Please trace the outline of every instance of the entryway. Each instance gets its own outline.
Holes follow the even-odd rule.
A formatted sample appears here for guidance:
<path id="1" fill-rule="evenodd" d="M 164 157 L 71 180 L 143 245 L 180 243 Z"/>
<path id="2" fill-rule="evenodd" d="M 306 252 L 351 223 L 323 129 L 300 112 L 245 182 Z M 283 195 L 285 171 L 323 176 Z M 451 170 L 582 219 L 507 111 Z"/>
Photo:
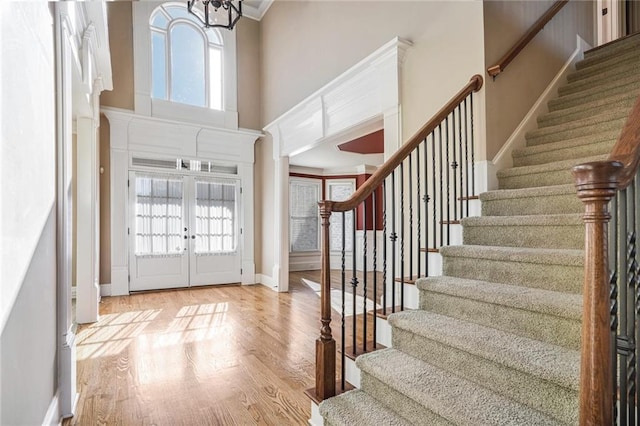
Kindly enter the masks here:
<path id="1" fill-rule="evenodd" d="M 131 171 L 129 175 L 129 194 L 130 218 L 129 223 L 130 291 L 152 290 L 240 282 L 242 273 L 241 268 L 242 259 L 239 237 L 242 231 L 239 225 L 241 180 L 227 177 L 194 176 L 179 174 Z"/>

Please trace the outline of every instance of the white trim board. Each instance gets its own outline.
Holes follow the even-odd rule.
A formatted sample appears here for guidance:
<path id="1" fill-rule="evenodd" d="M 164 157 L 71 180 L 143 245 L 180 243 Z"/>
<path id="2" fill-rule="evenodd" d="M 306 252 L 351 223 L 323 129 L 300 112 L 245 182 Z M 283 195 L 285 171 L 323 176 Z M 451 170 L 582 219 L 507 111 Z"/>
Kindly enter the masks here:
<path id="1" fill-rule="evenodd" d="M 579 61 L 583 59 L 585 51 L 592 47 L 578 35 L 576 37 L 577 47 L 543 93 L 539 97 L 494 158 L 486 168 L 488 174 L 486 180 L 489 184 L 487 190 L 497 189 L 497 179 L 494 174 L 500 170 L 513 167 L 512 150 L 526 146 L 526 141 L 525 136 L 527 132 L 538 129 L 537 117 L 548 112 L 548 102 L 552 99 L 556 97 L 559 87 L 566 83 L 568 74 L 575 70 L 575 64 Z"/>
<path id="2" fill-rule="evenodd" d="M 42 422 L 42 426 L 52 426 L 61 424 L 61 418 L 59 404 L 59 399 L 58 392 L 56 392 L 52 399 Z"/>

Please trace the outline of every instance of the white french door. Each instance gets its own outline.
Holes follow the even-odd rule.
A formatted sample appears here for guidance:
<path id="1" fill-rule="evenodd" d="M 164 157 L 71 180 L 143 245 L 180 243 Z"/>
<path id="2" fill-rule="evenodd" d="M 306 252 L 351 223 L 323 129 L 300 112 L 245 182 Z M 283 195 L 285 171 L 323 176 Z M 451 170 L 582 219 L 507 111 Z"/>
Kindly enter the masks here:
<path id="1" fill-rule="evenodd" d="M 239 180 L 226 178 L 189 176 L 141 172 L 130 172 L 130 291 L 134 291 L 241 282 L 241 256 L 239 244 Z"/>

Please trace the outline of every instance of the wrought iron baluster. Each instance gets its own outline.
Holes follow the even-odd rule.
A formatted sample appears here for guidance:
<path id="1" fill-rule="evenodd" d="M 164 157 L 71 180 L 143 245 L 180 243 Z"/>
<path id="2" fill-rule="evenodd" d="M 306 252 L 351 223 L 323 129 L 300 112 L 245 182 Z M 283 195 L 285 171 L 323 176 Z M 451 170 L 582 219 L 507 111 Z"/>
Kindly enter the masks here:
<path id="1" fill-rule="evenodd" d="M 363 353 L 367 351 L 367 280 L 367 236 L 366 207 L 366 200 L 361 204 L 362 208 L 362 218 L 363 240 L 363 255 L 362 259 L 363 263 L 362 269 L 363 273 L 363 342 Z M 355 299 L 355 293 L 354 296 Z"/>
<path id="2" fill-rule="evenodd" d="M 436 160 L 435 137 L 435 129 L 432 133 L 431 148 L 432 146 L 432 193 L 433 203 L 432 207 L 433 213 L 432 212 L 433 222 L 433 249 L 437 249 L 437 209 L 435 208 L 437 199 L 436 184 Z M 438 125 L 438 130 L 440 127 Z"/>
<path id="3" fill-rule="evenodd" d="M 408 155 L 408 188 L 409 210 L 409 278 L 413 280 L 413 198 L 412 183 L 413 179 L 412 166 L 412 162 L 413 152 Z"/>
<path id="4" fill-rule="evenodd" d="M 470 130 L 470 137 L 471 141 L 470 145 L 471 149 L 471 177 L 470 175 L 471 181 L 471 193 L 475 196 L 475 150 L 474 125 L 473 102 L 473 93 L 469 94 L 470 104 L 470 118 L 471 116 L 470 125 L 471 129 Z"/>
<path id="5" fill-rule="evenodd" d="M 358 283 L 357 272 L 356 233 L 357 211 L 357 207 L 352 210 L 352 279 L 351 281 L 352 289 L 352 347 L 353 354 L 355 357 L 357 350 L 357 316 L 356 295 Z"/>
<path id="6" fill-rule="evenodd" d="M 404 160 L 400 165 L 399 169 L 400 179 L 400 266 L 401 270 L 400 281 L 400 311 L 404 310 L 404 291 L 405 269 L 405 208 L 404 185 L 404 180 L 405 176 L 404 171 Z"/>
<path id="7" fill-rule="evenodd" d="M 428 160 L 427 162 L 428 153 L 427 149 L 428 145 L 427 140 L 429 136 L 423 140 L 424 164 L 425 192 L 422 198 L 424 204 L 425 220 L 425 249 L 424 259 L 425 265 L 425 276 L 429 276 L 429 232 L 428 209 L 429 196 L 428 193 L 428 183 L 427 179 L 428 173 Z M 433 141 L 433 131 L 430 135 Z"/>
<path id="8" fill-rule="evenodd" d="M 456 109 L 458 116 L 458 128 L 459 160 L 458 165 L 459 169 L 458 173 L 459 181 L 459 205 L 460 219 L 464 217 L 463 210 L 463 204 L 464 200 L 463 193 L 463 186 L 464 184 L 463 179 L 464 175 L 463 148 L 462 118 L 462 112 L 461 107 L 459 104 Z"/>
<path id="9" fill-rule="evenodd" d="M 450 183 L 449 160 L 450 160 L 449 153 L 450 148 L 449 143 L 449 135 L 450 131 L 449 124 L 449 115 L 445 119 L 445 156 L 446 190 L 446 245 L 450 244 L 450 219 Z M 441 242 L 441 245 L 445 245 L 445 244 Z"/>
<path id="10" fill-rule="evenodd" d="M 383 291 L 382 297 L 383 299 L 382 308 L 383 316 L 387 314 L 387 248 L 387 207 L 386 200 L 387 202 L 386 185 L 386 178 L 382 184 L 382 193 L 383 201 L 382 199 L 383 211 L 382 223 L 383 237 L 383 256 L 383 277 L 382 275 Z"/>
<path id="11" fill-rule="evenodd" d="M 444 203 L 443 190 L 443 154 L 442 131 L 442 126 L 441 123 L 438 127 L 439 131 L 439 175 L 440 179 L 438 181 L 440 185 L 439 192 L 439 205 L 440 233 L 440 237 L 439 246 L 445 245 L 444 240 L 444 218 L 443 207 Z M 438 249 L 438 246 L 434 247 Z"/>
<path id="12" fill-rule="evenodd" d="M 417 199 L 416 197 L 417 205 L 416 213 L 417 225 L 417 267 L 416 276 L 419 277 L 421 276 L 420 250 L 422 246 L 421 243 L 421 208 L 420 204 L 421 198 L 421 186 L 420 163 L 420 145 L 417 145 L 416 150 L 417 157 L 416 172 Z M 425 156 L 425 162 L 426 160 L 426 154 Z"/>
<path id="13" fill-rule="evenodd" d="M 346 293 L 346 225 L 345 212 L 341 212 L 341 217 L 342 222 L 341 235 L 342 240 L 341 249 L 341 388 L 344 392 L 346 385 L 346 375 L 345 371 L 346 359 L 346 332 L 345 313 L 346 303 L 345 299 Z"/>
<path id="14" fill-rule="evenodd" d="M 377 275 L 377 246 L 378 216 L 377 212 L 378 204 L 377 195 L 378 187 L 372 193 L 372 207 L 373 251 L 373 311 L 374 312 L 373 319 L 373 348 L 377 349 L 377 282 L 378 284 Z"/>
<path id="15" fill-rule="evenodd" d="M 617 234 L 617 197 L 614 197 L 611 202 L 611 219 L 608 225 L 608 254 L 610 274 L 610 306 L 611 348 L 613 391 L 612 400 L 614 421 L 617 421 L 618 416 L 617 403 L 618 399 L 617 395 L 618 383 L 618 365 L 617 352 L 618 316 L 618 302 L 619 294 L 618 289 L 617 258 L 616 254 L 618 249 L 617 246 L 618 241 Z"/>
<path id="16" fill-rule="evenodd" d="M 452 130 L 451 129 L 452 161 L 450 164 L 452 177 L 453 189 L 452 187 L 453 195 L 453 219 L 454 221 L 458 219 L 457 204 L 457 179 L 456 179 L 458 164 L 456 160 L 456 147 L 457 143 L 456 138 L 456 109 L 451 114 L 452 120 L 451 124 Z M 449 227 L 452 225 L 449 223 Z"/>
<path id="17" fill-rule="evenodd" d="M 469 160 L 468 156 L 469 152 L 468 125 L 468 121 L 467 98 L 465 98 L 463 102 L 464 108 L 464 129 L 465 141 L 464 145 L 465 149 L 465 154 L 464 167 L 466 179 L 465 180 L 465 186 L 466 208 L 466 216 L 469 217 L 469 204 L 470 200 L 469 185 Z"/>
<path id="18" fill-rule="evenodd" d="M 620 287 L 619 296 L 620 297 L 619 306 L 620 313 L 619 318 L 619 334 L 617 340 L 618 354 L 620 358 L 620 420 L 622 425 L 626 425 L 629 423 L 628 410 L 629 405 L 628 394 L 629 387 L 628 374 L 628 363 L 630 352 L 629 338 L 627 334 L 628 328 L 628 292 L 626 287 L 627 281 L 626 258 L 626 235 L 627 213 L 627 200 L 625 191 L 618 191 L 617 228 L 617 262 Z"/>
<path id="19" fill-rule="evenodd" d="M 395 294 L 396 286 L 395 282 L 396 270 L 396 244 L 398 237 L 396 233 L 396 196 L 395 191 L 396 193 L 395 175 L 396 171 L 394 170 L 391 174 L 391 232 L 390 239 L 392 244 L 391 247 L 392 252 L 391 255 L 391 300 L 392 304 L 391 309 L 392 313 L 395 313 Z"/>

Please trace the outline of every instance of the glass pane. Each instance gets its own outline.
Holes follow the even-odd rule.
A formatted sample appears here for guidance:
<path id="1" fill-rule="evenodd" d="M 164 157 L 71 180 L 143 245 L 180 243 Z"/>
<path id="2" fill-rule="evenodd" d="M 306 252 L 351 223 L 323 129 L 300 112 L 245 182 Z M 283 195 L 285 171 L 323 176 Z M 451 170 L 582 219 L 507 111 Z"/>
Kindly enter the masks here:
<path id="1" fill-rule="evenodd" d="M 315 251 L 319 250 L 319 214 L 318 203 L 320 196 L 320 187 L 318 183 L 304 182 L 292 182 L 290 185 L 290 249 L 292 252 Z"/>
<path id="2" fill-rule="evenodd" d="M 166 85 L 166 56 L 165 35 L 154 31 L 152 31 L 152 98 L 167 100 Z"/>
<path id="3" fill-rule="evenodd" d="M 342 251 L 342 214 L 333 214 L 330 218 L 330 251 Z M 355 190 L 353 183 L 337 183 L 329 185 L 329 199 L 335 201 L 343 201 L 349 198 Z M 354 224 L 353 211 L 345 212 L 345 250 L 348 252 L 352 251 L 353 247 L 353 228 Z"/>
<path id="4" fill-rule="evenodd" d="M 236 220 L 237 211 L 236 200 L 236 183 L 229 181 L 196 181 L 196 253 L 226 253 L 235 252 L 237 243 Z"/>
<path id="5" fill-rule="evenodd" d="M 183 220 L 182 201 L 183 193 L 181 180 L 161 177 L 137 176 L 135 182 L 136 193 L 135 208 L 135 255 L 153 255 L 177 254 L 182 252 L 182 226 Z"/>
<path id="6" fill-rule="evenodd" d="M 217 110 L 222 110 L 223 93 L 222 84 L 223 75 L 222 68 L 222 49 L 215 47 L 210 47 L 209 52 L 209 70 L 210 108 Z"/>
<path id="7" fill-rule="evenodd" d="M 158 9 L 152 19 L 152 26 L 156 27 L 160 29 L 164 29 L 166 28 L 168 24 L 168 20 L 164 14 Z"/>
<path id="8" fill-rule="evenodd" d="M 208 28 L 210 29 L 206 30 L 206 34 L 208 38 L 208 42 L 213 44 L 222 45 L 222 40 L 218 31 L 212 28 Z"/>
<path id="9" fill-rule="evenodd" d="M 196 18 L 189 13 L 187 9 L 186 1 L 184 5 L 179 5 L 165 6 L 165 9 L 173 19 L 178 18 L 185 18 L 193 21 L 198 22 Z"/>
<path id="10" fill-rule="evenodd" d="M 205 66 L 204 62 L 205 50 L 204 40 L 198 30 L 192 26 L 187 24 L 179 24 L 172 28 L 170 36 L 171 44 L 171 100 L 178 102 L 196 106 L 206 106 L 205 97 Z"/>

